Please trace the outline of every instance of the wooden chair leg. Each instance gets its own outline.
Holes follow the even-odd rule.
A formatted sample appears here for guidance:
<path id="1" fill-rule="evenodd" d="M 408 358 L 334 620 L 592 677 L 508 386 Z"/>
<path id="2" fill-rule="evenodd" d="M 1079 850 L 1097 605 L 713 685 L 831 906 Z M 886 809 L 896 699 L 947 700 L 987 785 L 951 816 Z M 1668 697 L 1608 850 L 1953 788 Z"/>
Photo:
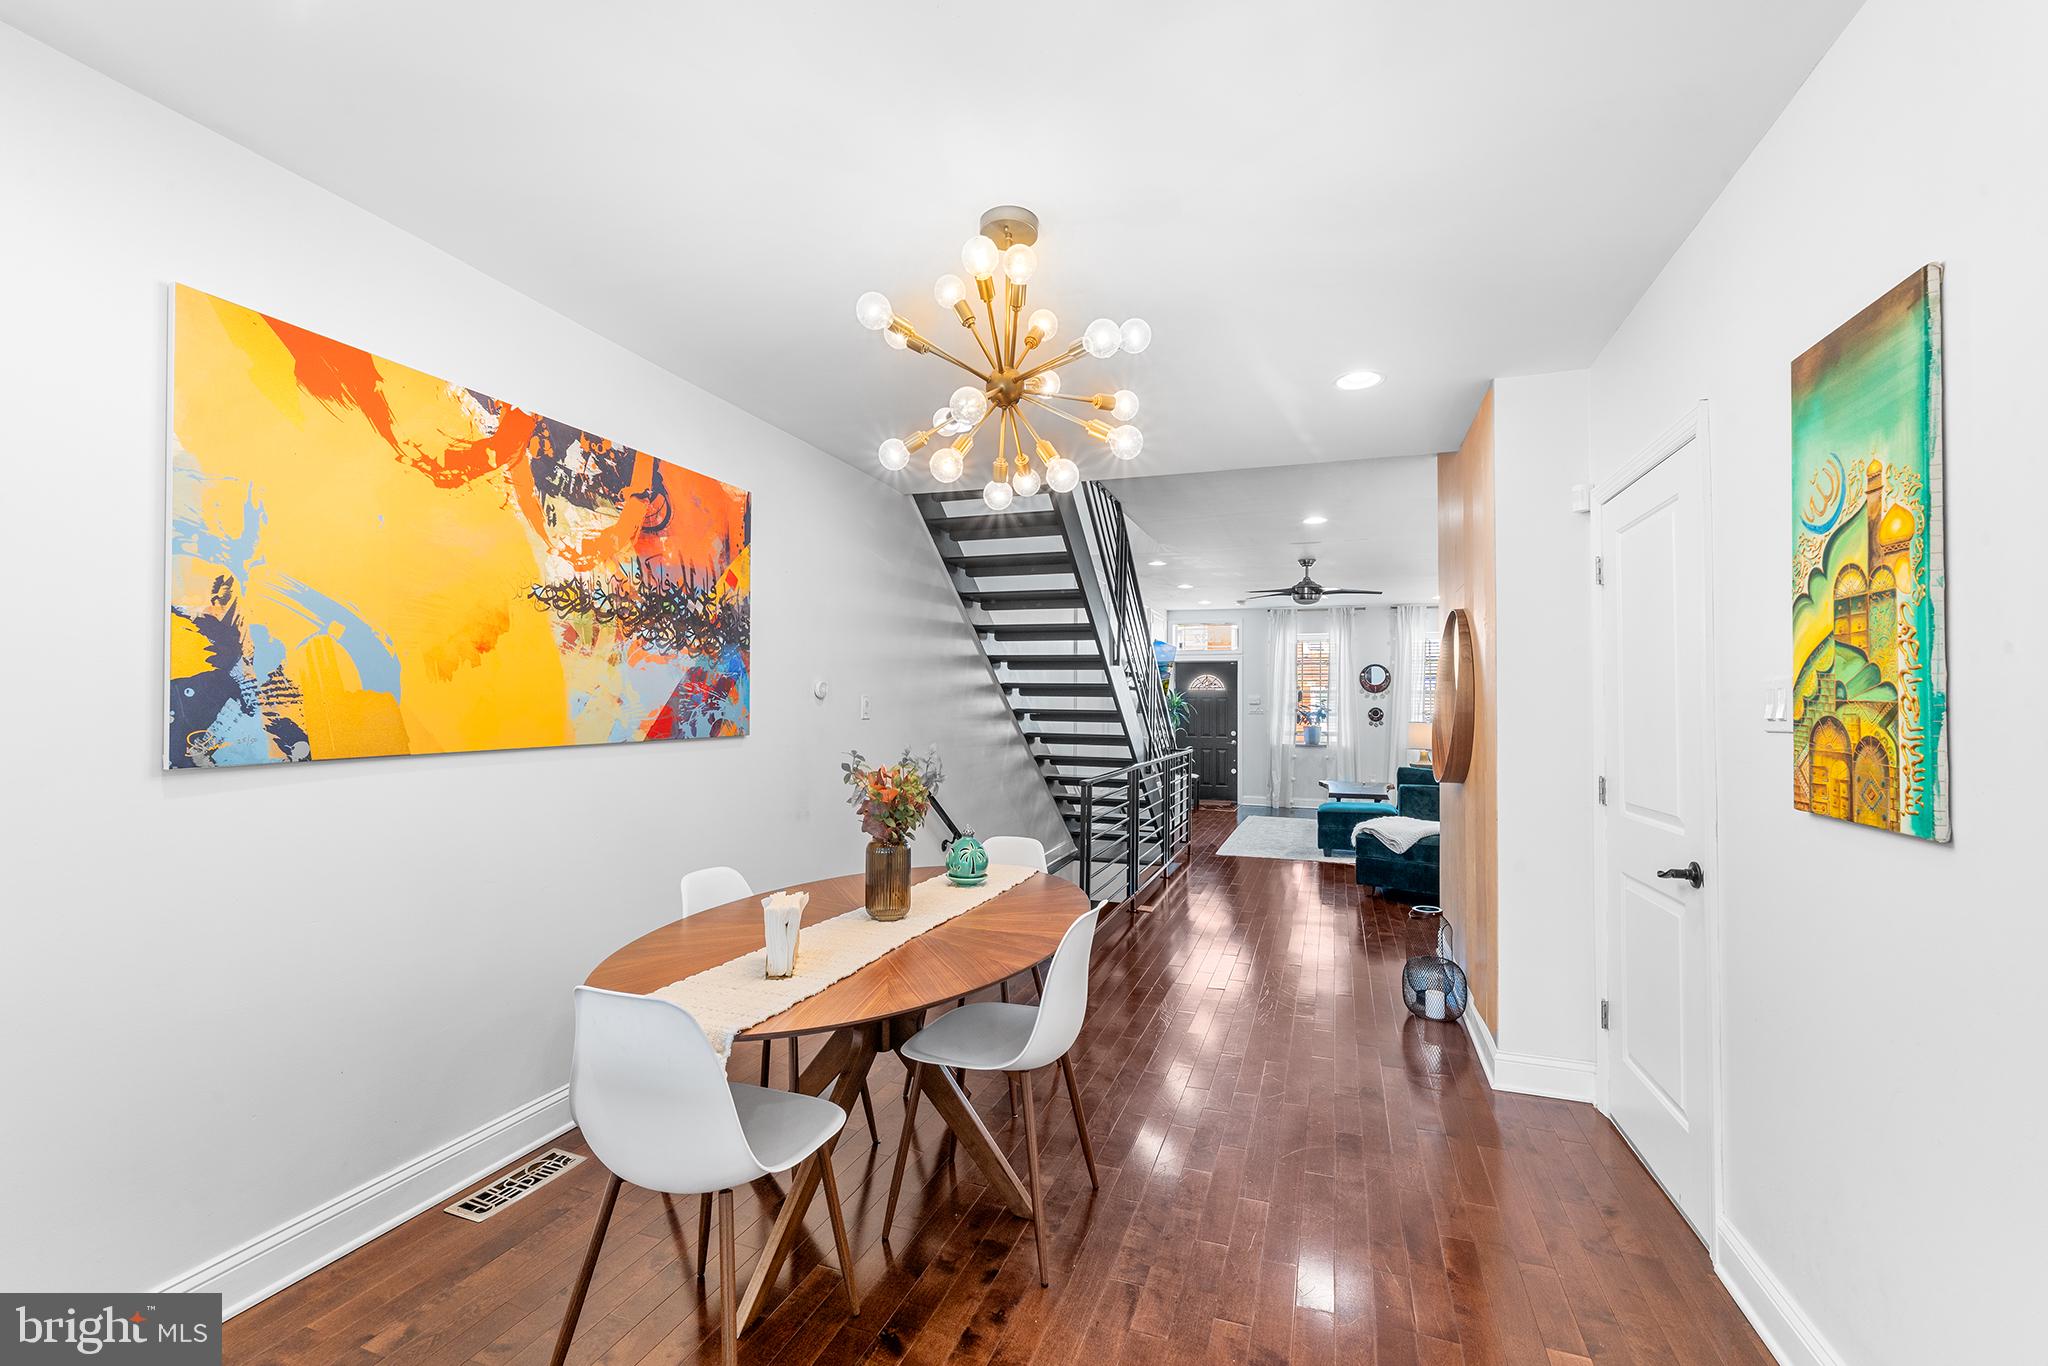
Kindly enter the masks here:
<path id="1" fill-rule="evenodd" d="M 1046 1258 L 1046 1238 L 1035 1106 L 1030 1073 L 1014 1074 L 1021 1085 L 1026 1136 L 1027 1163 L 1034 1235 L 1041 1287 L 1050 1286 Z"/>
<path id="2" fill-rule="evenodd" d="M 759 1084 L 766 1089 L 771 1083 L 772 1041 L 763 1040 L 761 1044 L 762 1053 L 761 1057 L 760 1080 Z"/>
<path id="3" fill-rule="evenodd" d="M 867 1085 L 863 1081 L 860 1091 L 860 1097 L 864 1112 L 866 1123 L 871 1136 L 871 1147 L 879 1147 L 880 1143 L 874 1108 Z"/>
<path id="4" fill-rule="evenodd" d="M 723 1366 L 737 1366 L 737 1307 L 736 1260 L 733 1192 L 729 1189 L 718 1193 L 721 1279 L 722 1359 Z"/>
<path id="5" fill-rule="evenodd" d="M 999 984 L 999 998 L 1001 1002 L 1008 1003 L 1010 999 L 1009 994 L 1009 984 L 1007 978 Z"/>
<path id="6" fill-rule="evenodd" d="M 561 1366 L 566 1359 L 575 1328 L 580 1315 L 622 1184 L 622 1177 L 611 1174 L 582 1267 L 572 1292 L 551 1360 L 551 1366 Z"/>
<path id="7" fill-rule="evenodd" d="M 882 1241 L 888 1243 L 908 1157 L 921 1090 L 917 1084 L 924 1064 L 912 1063 L 909 1074 L 911 1085 L 905 1104 L 903 1125 L 886 1207 Z"/>
<path id="8" fill-rule="evenodd" d="M 708 1192 L 700 1196 L 700 1213 L 696 1280 L 701 1283 L 706 1279 L 709 1266 L 713 1195 Z"/>
<path id="9" fill-rule="evenodd" d="M 1070 1057 L 1064 1054 L 1058 1063 L 1069 1095 L 1080 1144 L 1088 1171 L 1092 1187 L 1100 1190 L 1095 1157 L 1083 1107 L 1074 1075 Z"/>
<path id="10" fill-rule="evenodd" d="M 788 1039 L 789 1048 L 790 1090 L 794 1092 L 800 1090 L 800 1069 L 799 1046 L 797 1038 L 793 1036 Z"/>
<path id="11" fill-rule="evenodd" d="M 1029 970 L 1033 981 L 1035 990 L 1041 999 L 1043 994 L 1043 980 L 1040 967 L 1034 964 Z"/>
<path id="12" fill-rule="evenodd" d="M 831 1158 L 832 1145 L 828 1144 L 818 1155 L 827 1203 L 843 1280 L 853 1316 L 858 1317 L 860 1312 L 860 1300 L 856 1285 L 852 1254 L 844 1220 L 841 1202 Z"/>

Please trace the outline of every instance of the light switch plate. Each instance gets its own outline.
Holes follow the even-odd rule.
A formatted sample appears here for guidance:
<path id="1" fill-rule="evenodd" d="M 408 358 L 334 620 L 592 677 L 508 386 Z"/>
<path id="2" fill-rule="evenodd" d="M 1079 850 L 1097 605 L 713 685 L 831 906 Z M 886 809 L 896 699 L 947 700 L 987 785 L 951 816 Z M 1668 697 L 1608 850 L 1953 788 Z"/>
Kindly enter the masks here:
<path id="1" fill-rule="evenodd" d="M 1792 713 L 1792 684 L 1789 675 L 1764 680 L 1762 691 L 1762 711 L 1763 729 L 1768 733 L 1789 733 L 1793 730 Z"/>

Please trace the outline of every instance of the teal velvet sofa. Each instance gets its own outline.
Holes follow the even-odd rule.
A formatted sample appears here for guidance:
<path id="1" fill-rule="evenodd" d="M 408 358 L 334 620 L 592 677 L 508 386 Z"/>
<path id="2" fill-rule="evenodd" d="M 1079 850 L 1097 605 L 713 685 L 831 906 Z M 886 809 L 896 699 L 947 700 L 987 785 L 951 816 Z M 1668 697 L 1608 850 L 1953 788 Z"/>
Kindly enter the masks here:
<path id="1" fill-rule="evenodd" d="M 1360 832 L 1353 842 L 1356 858 L 1356 883 L 1427 902 L 1435 902 L 1440 894 L 1440 836 L 1428 836 L 1400 855 L 1395 853 L 1369 833 Z M 1406 765 L 1398 770 L 1396 795 L 1398 814 L 1420 819 L 1440 819 L 1439 787 L 1431 768 Z"/>
<path id="2" fill-rule="evenodd" d="M 1352 852 L 1352 832 L 1359 822 L 1377 816 L 1397 814 L 1397 808 L 1389 802 L 1358 800 L 1330 800 L 1322 803 L 1317 811 L 1318 843 L 1321 852 L 1332 855 Z"/>

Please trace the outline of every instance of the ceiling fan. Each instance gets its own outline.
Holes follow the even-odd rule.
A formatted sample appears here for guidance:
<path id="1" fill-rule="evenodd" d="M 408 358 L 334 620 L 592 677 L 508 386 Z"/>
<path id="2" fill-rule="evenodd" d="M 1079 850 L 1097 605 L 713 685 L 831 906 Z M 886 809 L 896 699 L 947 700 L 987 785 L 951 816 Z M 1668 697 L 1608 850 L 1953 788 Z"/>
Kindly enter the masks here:
<path id="1" fill-rule="evenodd" d="M 1298 558 L 1297 563 L 1304 569 L 1303 577 L 1299 582 L 1289 587 L 1254 592 L 1246 599 L 1275 596 L 1287 596 L 1300 606 L 1312 606 L 1328 595 L 1379 595 L 1382 590 L 1325 588 L 1311 578 L 1309 572 L 1317 560 L 1313 556 Z"/>

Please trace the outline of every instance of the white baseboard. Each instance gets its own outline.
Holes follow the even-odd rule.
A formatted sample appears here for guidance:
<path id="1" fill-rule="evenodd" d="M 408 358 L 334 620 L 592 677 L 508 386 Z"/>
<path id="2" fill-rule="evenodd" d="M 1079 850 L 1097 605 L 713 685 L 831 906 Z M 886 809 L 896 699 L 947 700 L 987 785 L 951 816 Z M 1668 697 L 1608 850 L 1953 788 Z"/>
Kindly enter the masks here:
<path id="1" fill-rule="evenodd" d="M 1773 1356 L 1783 1366 L 1843 1366 L 1843 1360 L 1739 1232 L 1724 1218 L 1717 1225 L 1716 1271 Z"/>
<path id="2" fill-rule="evenodd" d="M 1463 1018 L 1489 1083 L 1494 1089 L 1572 1101 L 1591 1102 L 1595 1100 L 1597 1074 L 1594 1062 L 1499 1050 L 1488 1027 L 1475 1010 L 1469 1008 Z"/>
<path id="3" fill-rule="evenodd" d="M 448 1199 L 572 1127 L 566 1085 L 527 1103 L 156 1288 L 160 1292 L 216 1292 L 222 1295 L 224 1316 L 233 1316 L 384 1233 L 410 1217 Z"/>

